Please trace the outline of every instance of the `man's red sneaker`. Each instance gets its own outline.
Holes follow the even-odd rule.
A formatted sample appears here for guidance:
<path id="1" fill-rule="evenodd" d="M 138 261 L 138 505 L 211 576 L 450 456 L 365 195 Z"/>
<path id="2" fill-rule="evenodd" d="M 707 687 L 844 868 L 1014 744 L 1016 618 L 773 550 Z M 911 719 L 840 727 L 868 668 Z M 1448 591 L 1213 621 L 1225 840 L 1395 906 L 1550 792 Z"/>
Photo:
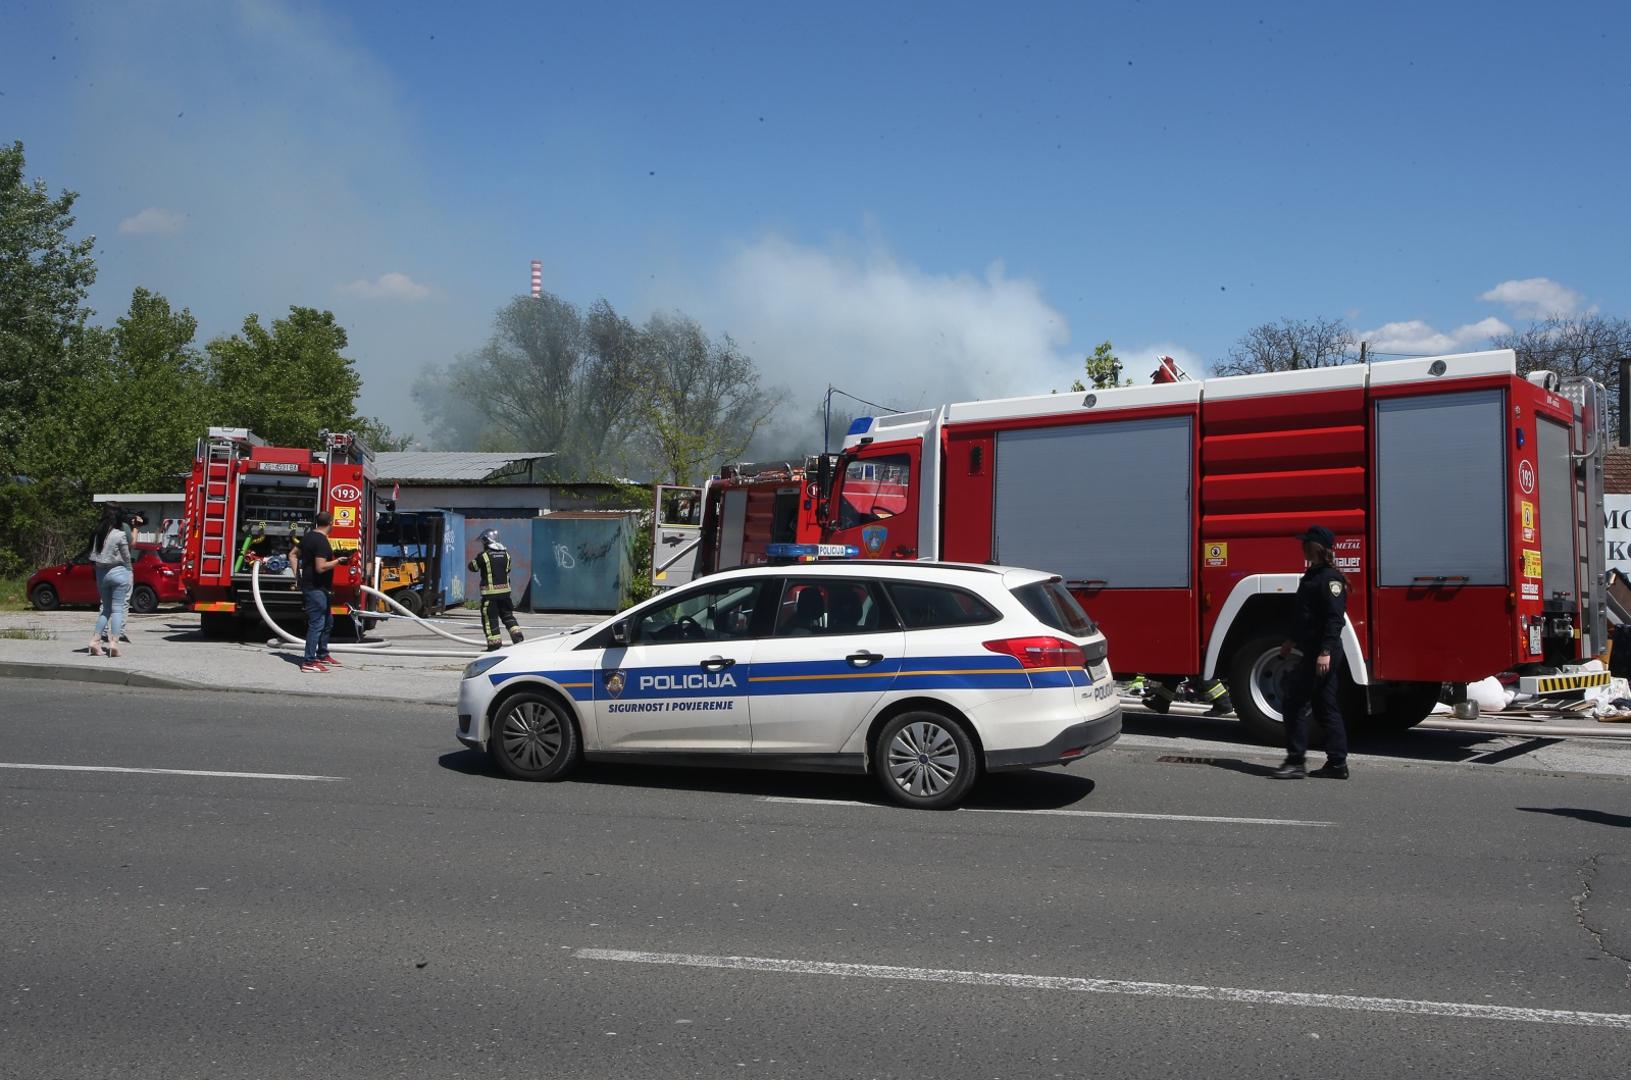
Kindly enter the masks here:
<path id="1" fill-rule="evenodd" d="M 300 667 L 301 673 L 327 673 L 328 669 L 322 662 L 303 662 Z"/>
<path id="2" fill-rule="evenodd" d="M 319 658 L 319 662 L 327 666 L 334 667 L 342 666 L 340 662 L 331 655 L 325 655 Z"/>

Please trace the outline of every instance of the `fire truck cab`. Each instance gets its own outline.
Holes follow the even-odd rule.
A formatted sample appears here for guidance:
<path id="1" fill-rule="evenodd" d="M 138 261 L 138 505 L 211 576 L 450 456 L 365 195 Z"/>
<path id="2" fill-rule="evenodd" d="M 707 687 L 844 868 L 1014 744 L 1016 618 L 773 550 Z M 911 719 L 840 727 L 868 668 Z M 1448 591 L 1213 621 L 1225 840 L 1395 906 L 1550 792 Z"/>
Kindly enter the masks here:
<path id="1" fill-rule="evenodd" d="M 1241 719 L 1264 737 L 1278 737 L 1280 658 L 1303 561 L 1295 533 L 1321 523 L 1336 533 L 1339 566 L 1351 583 L 1343 643 L 1349 682 L 1343 710 L 1398 729 L 1425 719 L 1445 682 L 1462 684 L 1508 670 L 1547 680 L 1547 690 L 1596 684 L 1602 676 L 1552 675 L 1606 645 L 1602 533 L 1603 387 L 1592 381 L 1518 375 L 1512 351 L 1495 351 L 950 405 L 938 409 L 857 420 L 832 468 L 832 483 L 819 507 L 824 542 L 858 547 L 868 558 L 925 558 L 1031 567 L 1058 573 L 1104 630 L 1120 671 L 1225 679 Z"/>
<path id="2" fill-rule="evenodd" d="M 183 578 L 191 610 L 199 612 L 205 634 L 234 635 L 244 623 L 260 620 L 251 590 L 253 564 L 259 563 L 261 597 L 272 617 L 298 615 L 303 606 L 288 555 L 322 510 L 334 517 L 329 540 L 338 557 L 355 551 L 359 558 L 334 569 L 333 613 L 340 614 L 363 607 L 361 589 L 374 556 L 375 512 L 374 453 L 350 433 L 321 432 L 321 449 L 271 447 L 247 429 L 214 427 L 198 442 L 192 474 L 187 485 L 183 527 Z"/>

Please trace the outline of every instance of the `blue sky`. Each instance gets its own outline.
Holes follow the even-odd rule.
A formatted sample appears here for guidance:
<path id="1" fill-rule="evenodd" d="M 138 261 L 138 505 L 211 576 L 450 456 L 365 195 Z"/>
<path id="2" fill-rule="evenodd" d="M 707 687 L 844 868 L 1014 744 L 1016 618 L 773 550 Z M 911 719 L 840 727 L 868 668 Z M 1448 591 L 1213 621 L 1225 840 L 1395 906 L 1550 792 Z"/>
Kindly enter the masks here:
<path id="1" fill-rule="evenodd" d="M 1253 325 L 1282 317 L 1343 316 L 1381 351 L 1456 351 L 1544 312 L 1631 314 L 1631 67 L 1631 4 L 1378 3 L 770 4 L 378 4 L 205 0 L 121 4 L 8 0 L 0 9 L 0 138 L 24 140 L 31 174 L 80 192 L 79 227 L 98 236 L 97 312 L 110 322 L 142 284 L 193 310 L 205 336 L 232 331 L 250 310 L 272 317 L 296 303 L 333 309 L 348 328 L 364 382 L 362 408 L 407 431 L 424 429 L 407 391 L 418 371 L 483 343 L 493 311 L 527 288 L 528 260 L 542 258 L 546 288 L 584 305 L 602 295 L 631 318 L 676 306 L 741 341 L 787 398 L 786 423 L 803 422 L 827 383 L 900 407 L 1064 387 L 1094 343 L 1111 338 L 1137 375 L 1163 351 L 1200 370 Z"/>

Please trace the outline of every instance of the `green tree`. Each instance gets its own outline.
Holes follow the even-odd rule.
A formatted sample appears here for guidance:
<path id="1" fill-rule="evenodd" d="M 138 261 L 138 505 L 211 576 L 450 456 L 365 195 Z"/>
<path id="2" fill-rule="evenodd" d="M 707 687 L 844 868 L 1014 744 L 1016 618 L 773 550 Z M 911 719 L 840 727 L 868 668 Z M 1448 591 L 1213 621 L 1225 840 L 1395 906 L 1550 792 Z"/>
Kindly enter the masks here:
<path id="1" fill-rule="evenodd" d="M 1088 382 L 1084 384 L 1080 379 L 1074 381 L 1071 388 L 1073 392 L 1083 392 L 1090 386 L 1095 389 L 1102 389 L 1132 385 L 1132 380 L 1121 381 L 1122 367 L 1119 358 L 1114 354 L 1112 343 L 1108 339 L 1095 347 L 1093 352 L 1083 363 Z"/>
<path id="2" fill-rule="evenodd" d="M 646 432 L 658 470 L 666 483 L 689 484 L 703 478 L 714 464 L 738 456 L 773 413 L 777 402 L 760 388 L 756 365 L 727 334 L 713 343 L 694 320 L 677 313 L 651 316 L 643 331 L 644 366 L 652 394 L 645 416 Z"/>
<path id="3" fill-rule="evenodd" d="M 360 437 L 361 441 L 370 449 L 376 452 L 398 452 L 410 450 L 417 440 L 412 434 L 397 434 L 385 423 L 377 417 L 369 416 L 359 416 L 352 419 L 344 428 Z"/>
<path id="4" fill-rule="evenodd" d="M 330 312 L 294 305 L 287 317 L 275 320 L 269 331 L 253 313 L 245 319 L 241 334 L 214 339 L 207 346 L 216 424 L 247 427 L 275 445 L 302 447 L 316 445 L 320 430 L 347 430 L 355 415 L 355 401 L 362 385 L 352 359 L 341 354 L 348 344 L 347 333 Z"/>
<path id="5" fill-rule="evenodd" d="M 58 507 L 61 495 L 53 478 L 25 459 L 24 446 L 36 422 L 70 413 L 74 404 L 62 388 L 106 351 L 107 339 L 86 325 L 91 312 L 83 302 L 97 271 L 91 255 L 95 237 L 72 240 L 74 192 L 64 191 L 53 198 L 42 180 L 26 181 L 23 143 L 0 146 L 0 572 L 16 572 L 36 554 L 22 550 Z"/>
<path id="6" fill-rule="evenodd" d="M 81 373 L 56 383 L 53 402 L 30 426 L 22 454 L 36 480 L 34 487 L 50 511 L 35 534 L 40 542 L 56 548 L 65 532 L 69 546 L 77 544 L 94 514 L 90 496 L 99 492 L 178 491 L 192 458 L 195 442 L 209 419 L 208 394 L 201 356 L 193 345 L 197 322 L 188 311 L 174 312 L 163 296 L 138 287 L 129 310 L 109 331 L 90 327 L 81 340 L 90 359 Z"/>

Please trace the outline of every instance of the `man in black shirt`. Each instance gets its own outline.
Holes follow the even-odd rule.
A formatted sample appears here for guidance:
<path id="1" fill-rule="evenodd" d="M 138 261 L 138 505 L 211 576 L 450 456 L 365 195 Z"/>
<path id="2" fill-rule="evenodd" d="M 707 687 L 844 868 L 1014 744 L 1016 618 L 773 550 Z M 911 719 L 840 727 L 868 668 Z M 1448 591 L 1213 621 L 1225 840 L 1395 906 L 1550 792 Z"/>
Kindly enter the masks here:
<path id="1" fill-rule="evenodd" d="M 332 515 L 325 511 L 315 515 L 314 526 L 303 535 L 291 553 L 297 574 L 297 583 L 302 593 L 307 621 L 304 660 L 301 666 L 301 672 L 322 673 L 339 664 L 330 653 L 330 639 L 333 623 L 331 604 L 334 568 L 344 560 L 336 559 L 329 538 L 332 521 Z"/>

